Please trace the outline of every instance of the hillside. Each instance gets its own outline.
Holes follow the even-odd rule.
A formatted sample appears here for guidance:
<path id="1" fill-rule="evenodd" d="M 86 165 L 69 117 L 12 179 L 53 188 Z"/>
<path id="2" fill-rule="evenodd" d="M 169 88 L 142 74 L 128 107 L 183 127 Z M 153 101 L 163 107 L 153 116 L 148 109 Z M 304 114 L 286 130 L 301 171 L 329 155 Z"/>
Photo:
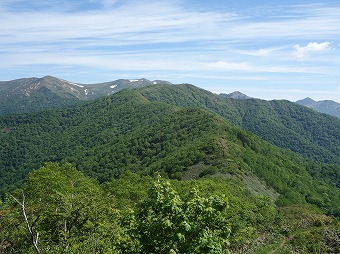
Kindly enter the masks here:
<path id="1" fill-rule="evenodd" d="M 155 81 L 150 81 L 146 79 L 127 80 L 121 79 L 109 82 L 94 84 L 78 84 L 54 77 L 50 76 L 46 76 L 42 78 L 27 78 L 0 82 L 0 115 L 6 115 L 18 113 L 34 112 L 51 109 L 64 108 L 81 102 L 82 101 L 91 100 L 100 97 L 110 95 L 124 89 L 131 88 L 136 88 L 156 84 L 169 84 L 169 82 L 157 80 Z"/>
<path id="2" fill-rule="evenodd" d="M 3 82 L 0 82 L 0 115 L 7 115 L 19 113 L 32 112 L 45 110 L 51 108 L 62 108 L 74 105 L 78 103 L 78 98 L 72 93 L 68 93 L 63 87 L 63 83 L 59 80 L 49 77 L 43 78 L 29 78 Z"/>
<path id="3" fill-rule="evenodd" d="M 225 120 L 229 115 L 236 122 L 243 123 L 238 113 L 247 111 L 246 107 L 239 107 L 233 100 L 220 97 L 187 85 L 171 86 L 162 85 L 135 89 L 127 89 L 112 95 L 64 109 L 0 117 L 0 244 L 0 252 L 11 253 L 172 253 L 238 253 L 338 253 L 340 234 L 339 228 L 340 206 L 340 167 L 312 161 L 292 152 L 273 145 Z M 279 105 L 272 109 L 279 112 L 288 107 Z"/>
<path id="4" fill-rule="evenodd" d="M 329 117 L 287 101 L 267 101 L 250 98 L 237 92 L 227 95 L 220 96 L 191 85 L 171 85 L 165 81 L 149 81 L 145 79 L 131 80 L 118 80 L 110 82 L 95 84 L 77 84 L 49 76 L 42 78 L 23 79 L 5 82 L 0 82 L 0 115 L 18 113 L 41 111 L 48 109 L 68 107 L 85 101 L 112 94 L 127 88 L 139 88 L 147 86 L 142 92 L 148 99 L 182 107 L 193 106 L 202 108 L 218 114 L 228 121 L 239 126 L 280 147 L 294 151 L 308 158 L 322 162 L 340 164 L 340 143 L 339 139 L 340 127 L 340 120 Z"/>
<path id="5" fill-rule="evenodd" d="M 296 101 L 297 104 L 305 106 L 313 109 L 321 113 L 329 114 L 330 115 L 340 118 L 340 104 L 336 102 L 331 100 L 315 101 L 313 99 L 309 98 L 304 98 L 306 99 Z"/>
<path id="6" fill-rule="evenodd" d="M 122 174 L 120 178 L 100 185 L 92 179 L 85 176 L 69 164 L 47 163 L 45 166 L 31 172 L 27 177 L 23 188 L 15 191 L 0 204 L 0 251 L 4 253 L 102 253 L 133 254 L 158 253 L 162 254 L 173 253 L 208 253 L 212 254 L 243 253 L 303 253 L 338 253 L 340 249 L 339 242 L 339 221 L 327 215 L 313 205 L 303 204 L 290 205 L 278 208 L 272 205 L 269 197 L 259 195 L 247 190 L 249 182 L 243 182 L 238 179 L 212 176 L 189 181 L 167 181 L 159 175 L 153 178 L 128 172 Z"/>
<path id="7" fill-rule="evenodd" d="M 125 90 L 111 96 L 69 109 L 6 117 L 0 118 L 1 134 L 0 138 L 1 180 L 0 184 L 2 192 L 14 185 L 18 185 L 28 172 L 43 165 L 47 161 L 64 161 L 71 162 L 80 170 L 102 182 L 118 177 L 127 170 L 147 176 L 158 170 L 162 174 L 176 179 L 195 178 L 210 174 L 250 176 L 250 180 L 260 178 L 263 185 L 260 189 L 273 188 L 279 195 L 275 203 L 282 205 L 307 202 L 315 204 L 335 214 L 340 213 L 340 190 L 335 186 L 339 181 L 339 167 L 309 161 L 291 152 L 277 148 L 227 122 L 220 117 L 202 109 L 192 107 L 184 108 L 163 103 L 150 101 L 142 95 L 141 90 Z"/>
<path id="8" fill-rule="evenodd" d="M 183 107 L 193 106 L 202 108 L 221 116 L 226 120 L 244 129 L 253 133 L 275 145 L 287 149 L 291 150 L 311 159 L 322 162 L 333 163 L 340 165 L 340 120 L 334 117 L 318 113 L 313 110 L 307 108 L 288 101 L 281 100 L 275 101 L 267 101 L 256 99 L 248 99 L 244 100 L 225 98 L 191 85 L 184 84 L 173 86 L 154 86 L 146 87 L 140 90 L 141 94 L 150 100 L 162 102 Z"/>

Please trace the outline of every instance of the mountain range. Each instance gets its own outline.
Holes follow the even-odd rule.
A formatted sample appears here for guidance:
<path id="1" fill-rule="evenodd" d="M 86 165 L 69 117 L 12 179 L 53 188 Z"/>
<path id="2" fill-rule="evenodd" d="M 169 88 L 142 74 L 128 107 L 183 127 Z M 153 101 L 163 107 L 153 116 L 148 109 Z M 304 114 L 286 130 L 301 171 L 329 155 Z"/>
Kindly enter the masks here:
<path id="1" fill-rule="evenodd" d="M 93 84 L 80 84 L 71 82 L 51 76 L 46 76 L 42 78 L 26 78 L 9 81 L 4 81 L 0 82 L 0 115 L 18 113 L 32 112 L 55 108 L 61 108 L 77 104 L 81 101 L 91 100 L 96 98 L 113 94 L 123 89 L 130 88 L 136 88 L 154 84 L 169 84 L 169 82 L 160 80 L 150 81 L 146 79 L 120 79 L 115 81 Z"/>
<path id="2" fill-rule="evenodd" d="M 236 103 L 244 100 L 227 99 L 190 85 L 154 85 L 135 90 L 127 89 L 112 95 L 67 109 L 55 111 L 44 111 L 40 113 L 8 116 L 0 118 L 1 134 L 0 156 L 1 162 L 0 188 L 19 182 L 33 168 L 37 168 L 47 161 L 69 161 L 81 170 L 103 182 L 118 176 L 126 170 L 148 174 L 158 170 L 172 178 L 182 178 L 188 175 L 198 176 L 209 166 L 215 165 L 212 172 L 253 173 L 259 177 L 267 180 L 268 184 L 284 195 L 280 198 L 285 200 L 283 185 L 307 199 L 306 193 L 300 194 L 301 190 L 290 185 L 288 178 L 305 177 L 311 183 L 322 186 L 321 179 L 329 184 L 329 188 L 337 190 L 340 170 L 339 166 L 339 145 L 340 120 L 322 115 L 306 108 L 289 102 L 277 105 L 257 100 L 247 101 L 252 103 L 245 106 L 246 110 Z M 244 131 L 226 120 L 231 111 L 234 115 L 232 121 L 236 119 L 247 127 L 249 119 L 244 117 L 248 114 L 254 119 L 258 119 L 259 115 L 278 115 L 271 123 L 268 118 L 260 119 L 251 126 L 258 126 L 264 136 L 274 132 L 271 137 L 277 137 L 283 148 L 298 136 L 300 146 L 309 145 L 311 149 L 309 156 L 317 160 L 334 162 L 334 166 L 310 162 L 285 150 L 276 148 L 254 135 Z M 300 125 L 307 120 L 302 118 L 301 112 L 312 114 L 311 118 L 314 122 L 306 122 L 306 126 L 319 128 L 310 133 Z M 294 123 L 291 130 L 285 127 L 283 120 L 287 120 L 287 127 Z M 321 125 L 335 119 L 330 124 L 333 128 Z M 317 152 L 323 153 L 327 159 L 319 157 Z M 302 129 L 300 133 L 292 130 L 298 127 Z M 296 108 L 300 111 L 298 116 L 293 112 Z M 319 135 L 328 140 L 317 140 Z M 279 121 L 283 125 L 270 125 Z M 304 154 L 305 150 L 300 147 L 299 151 Z M 269 178 L 276 178 L 271 184 Z M 292 121 L 294 115 L 299 120 Z M 225 113 L 217 114 L 218 109 Z M 226 105 L 231 105 L 227 112 Z M 331 194 L 335 198 L 340 195 Z M 248 110 L 255 113 L 249 114 Z M 267 129 L 267 134 L 262 132 Z M 280 117 L 282 110 L 284 114 Z"/>
<path id="3" fill-rule="evenodd" d="M 285 100 L 278 100 L 268 101 L 251 98 L 239 92 L 217 95 L 189 84 L 174 85 L 165 81 L 150 81 L 145 79 L 127 80 L 118 80 L 110 82 L 95 84 L 77 84 L 50 76 L 39 78 L 19 79 L 0 83 L 0 115 L 38 111 L 69 107 L 105 96 L 109 96 L 125 89 L 146 88 L 139 91 L 141 95 L 150 100 L 182 107 L 198 107 L 219 115 L 229 122 L 255 134 L 267 141 L 282 148 L 289 149 L 311 159 L 323 162 L 340 164 L 340 121 L 327 115 L 321 115 L 310 109 Z M 312 103 L 311 99 L 303 101 Z"/>
<path id="4" fill-rule="evenodd" d="M 296 101 L 297 104 L 305 106 L 313 109 L 319 112 L 327 114 L 340 118 L 340 103 L 330 100 L 316 101 L 308 97 L 304 99 Z"/>
<path id="5" fill-rule="evenodd" d="M 151 85 L 160 84 L 171 84 L 169 81 L 157 80 L 151 81 L 143 78 L 139 79 L 119 79 L 114 81 L 90 84 L 79 84 L 51 76 L 46 76 L 41 78 L 25 78 L 8 81 L 0 81 L 0 115 L 39 111 L 47 109 L 57 108 L 61 108 L 74 105 L 82 101 L 86 101 L 113 94 L 121 90 L 130 88 L 138 88 Z M 304 99 L 296 101 L 296 103 L 313 109 L 319 112 L 328 114 L 340 118 L 340 104 L 334 101 L 329 100 L 321 101 L 315 101 L 308 97 Z M 224 98 L 246 100 L 252 98 L 238 91 L 228 94 L 222 93 L 218 94 Z"/>
<path id="6" fill-rule="evenodd" d="M 313 253 L 315 242 L 321 243 L 317 250 L 336 252 L 340 249 L 332 244 L 340 237 L 337 224 L 333 224 L 333 216 L 340 217 L 340 119 L 285 100 L 266 101 L 247 97 L 237 92 L 227 96 L 221 96 L 188 84 L 174 85 L 164 81 L 132 80 L 119 80 L 102 84 L 102 89 L 91 85 L 76 84 L 48 76 L 41 79 L 28 79 L 12 81 L 12 85 L 2 82 L 0 86 L 7 110 L 0 118 L 0 194 L 5 205 L 0 207 L 0 234 L 7 242 L 7 236 L 13 226 L 12 212 L 16 202 L 9 202 L 8 193 L 20 193 L 24 190 L 30 191 L 36 199 L 27 210 L 41 225 L 42 239 L 51 233 L 51 239 L 59 244 L 50 228 L 49 216 L 45 213 L 46 221 L 41 221 L 34 208 L 44 209 L 46 202 L 39 203 L 41 198 L 54 199 L 48 211 L 53 213 L 65 229 L 65 222 L 58 219 L 63 215 L 53 207 L 60 202 L 65 202 L 65 208 L 70 209 L 71 198 L 77 191 L 62 196 L 65 186 L 74 187 L 85 193 L 79 201 L 78 208 L 70 212 L 70 224 L 78 218 L 77 214 L 87 205 L 83 198 L 98 202 L 98 197 L 86 197 L 87 190 L 101 188 L 106 190 L 96 192 L 104 201 L 111 196 L 116 202 L 123 196 L 125 200 L 119 205 L 125 207 L 128 202 L 139 207 L 147 178 L 156 174 L 173 180 L 180 190 L 185 185 L 202 186 L 208 196 L 212 190 L 228 190 L 230 205 L 227 215 L 233 234 L 231 240 L 235 253 L 273 253 L 289 244 L 286 250 L 296 249 L 298 253 Z M 11 109 L 23 99 L 31 99 L 32 106 L 41 98 L 49 98 L 38 107 L 32 107 L 25 113 L 25 107 Z M 86 176 L 96 180 L 86 180 L 66 166 L 59 172 L 58 165 L 70 163 Z M 79 186 L 77 179 L 68 179 L 68 170 L 90 186 Z M 86 239 L 86 231 L 78 231 L 80 242 Z M 91 224 L 78 223 L 74 228 L 97 224 L 96 220 Z M 81 218 L 87 219 L 92 209 L 88 209 Z M 209 198 L 201 200 L 205 204 L 212 202 Z M 45 190 L 56 194 L 46 197 Z M 126 207 L 119 212 L 129 215 Z M 248 244 L 255 241 L 253 237 L 258 237 L 255 245 Z M 5 246 L 16 245 L 14 240 Z M 35 197 L 38 190 L 42 198 Z M 117 211 L 118 207 L 109 207 L 113 211 Z M 260 252 L 253 251 L 261 245 Z M 1 218 L 8 213 L 7 220 Z M 101 237 L 107 235 L 103 230 Z M 5 100 L 9 97 L 17 99 Z M 54 162 L 44 166 L 46 162 Z"/>

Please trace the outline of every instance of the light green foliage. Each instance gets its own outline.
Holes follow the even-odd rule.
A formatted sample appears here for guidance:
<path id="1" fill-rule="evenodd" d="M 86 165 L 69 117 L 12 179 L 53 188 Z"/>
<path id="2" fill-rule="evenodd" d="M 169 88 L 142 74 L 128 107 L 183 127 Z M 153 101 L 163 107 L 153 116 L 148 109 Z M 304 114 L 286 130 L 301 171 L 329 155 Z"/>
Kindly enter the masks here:
<path id="1" fill-rule="evenodd" d="M 115 211 L 112 206 L 108 207 L 109 199 L 103 195 L 103 191 L 94 180 L 86 177 L 69 164 L 60 165 L 56 163 L 49 163 L 38 170 L 32 171 L 27 178 L 27 183 L 23 191 L 25 195 L 27 216 L 35 232 L 39 233 L 39 239 L 38 243 L 41 247 L 42 252 L 49 253 L 84 253 L 87 251 L 93 251 L 96 253 L 106 253 L 106 249 L 110 239 L 99 238 L 106 234 L 114 233 L 115 224 L 111 217 L 114 217 Z M 28 254 L 32 249 L 24 233 L 21 240 L 14 244 L 16 245 L 20 243 L 26 249 Z M 16 216 L 16 221 L 20 221 L 22 216 L 19 210 L 14 209 Z M 24 226 L 22 222 L 19 227 L 21 233 L 23 232 Z M 10 210 L 6 216 L 13 216 Z M 14 230 L 14 234 L 19 233 Z"/>
<path id="2" fill-rule="evenodd" d="M 199 193 L 196 189 L 192 190 L 191 197 L 188 201 L 183 201 L 178 194 L 172 187 L 169 182 L 159 180 L 150 191 L 148 198 L 141 204 L 141 209 L 137 214 L 136 219 L 141 221 L 137 228 L 137 232 L 139 233 L 142 253 L 227 253 L 228 238 L 230 231 L 224 212 L 227 207 L 227 202 L 226 198 L 215 196 L 211 196 L 208 198 L 201 197 Z"/>
<path id="3" fill-rule="evenodd" d="M 37 244 L 42 253 L 106 253 L 110 254 L 133 253 L 228 253 L 228 249 L 233 253 L 267 253 L 278 248 L 294 250 L 303 253 L 309 250 L 313 253 L 339 251 L 339 236 L 338 223 L 313 206 L 281 208 L 281 212 L 271 205 L 272 201 L 268 197 L 255 196 L 247 190 L 242 182 L 232 179 L 210 178 L 188 181 L 164 180 L 160 178 L 154 180 L 149 177 L 141 177 L 132 173 L 126 173 L 121 178 L 101 186 L 95 181 L 85 176 L 69 164 L 48 163 L 43 167 L 30 173 L 23 189 L 15 191 L 13 195 L 21 202 L 23 192 L 25 197 L 25 210 L 31 229 L 39 235 Z M 0 253 L 36 253 L 30 240 L 21 208 L 15 200 L 8 196 L 0 204 Z"/>
<path id="4" fill-rule="evenodd" d="M 148 190 L 152 187 L 154 180 L 152 177 L 148 176 L 141 177 L 141 176 L 137 174 L 129 171 L 123 173 L 119 179 L 115 179 L 111 181 L 104 184 L 103 187 L 105 192 L 110 196 L 114 197 L 117 207 L 123 210 L 128 210 L 133 208 L 137 206 L 140 202 L 146 198 L 148 194 Z"/>

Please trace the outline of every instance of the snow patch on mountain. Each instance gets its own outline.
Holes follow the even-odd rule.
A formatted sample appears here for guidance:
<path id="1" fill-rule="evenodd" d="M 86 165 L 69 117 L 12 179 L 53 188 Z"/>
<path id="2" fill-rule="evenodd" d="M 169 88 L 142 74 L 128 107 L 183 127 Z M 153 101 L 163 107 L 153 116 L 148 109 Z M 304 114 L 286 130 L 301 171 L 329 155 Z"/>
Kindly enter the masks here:
<path id="1" fill-rule="evenodd" d="M 77 86 L 81 88 L 85 88 L 83 87 L 85 86 L 81 85 L 75 83 L 69 82 L 69 84 Z"/>
<path id="2" fill-rule="evenodd" d="M 76 83 L 71 82 L 66 80 L 60 79 L 62 81 L 71 85 L 78 86 L 76 87 L 84 88 L 84 86 Z"/>

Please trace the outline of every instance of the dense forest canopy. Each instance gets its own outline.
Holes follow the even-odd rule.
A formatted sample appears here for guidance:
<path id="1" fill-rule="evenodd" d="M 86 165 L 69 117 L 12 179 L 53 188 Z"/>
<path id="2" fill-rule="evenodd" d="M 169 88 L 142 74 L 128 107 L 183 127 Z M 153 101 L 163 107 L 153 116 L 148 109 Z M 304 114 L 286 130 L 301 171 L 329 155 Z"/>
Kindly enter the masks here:
<path id="1" fill-rule="evenodd" d="M 318 113 L 311 109 L 288 101 L 282 100 L 266 101 L 258 99 L 249 99 L 245 100 L 239 99 L 225 98 L 191 85 L 183 84 L 181 85 L 175 85 L 149 86 L 140 90 L 140 93 L 151 101 L 155 101 L 164 102 L 168 104 L 184 107 L 193 106 L 205 109 L 221 116 L 226 120 L 240 127 L 253 133 L 271 143 L 280 147 L 291 150 L 311 159 L 322 162 L 340 164 L 340 119 L 324 114 Z"/>

